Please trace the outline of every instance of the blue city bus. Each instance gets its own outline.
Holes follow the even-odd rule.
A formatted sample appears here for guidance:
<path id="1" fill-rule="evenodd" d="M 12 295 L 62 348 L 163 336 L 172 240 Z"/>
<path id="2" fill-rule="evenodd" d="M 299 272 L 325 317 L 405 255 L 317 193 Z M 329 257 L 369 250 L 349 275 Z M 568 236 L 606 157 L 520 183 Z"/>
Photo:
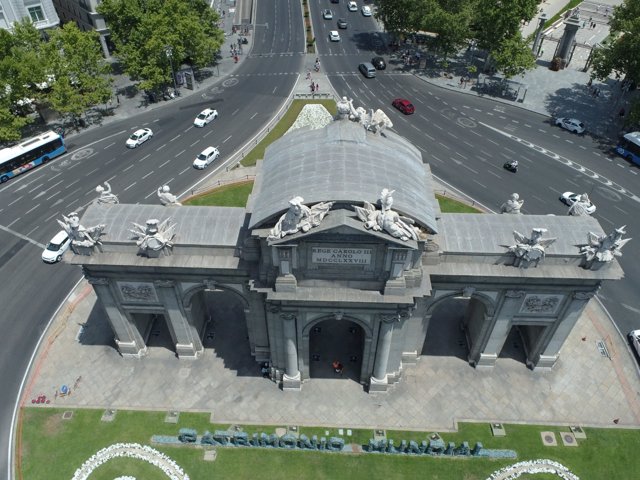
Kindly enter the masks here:
<path id="1" fill-rule="evenodd" d="M 636 132 L 626 133 L 621 139 L 615 149 L 616 153 L 636 164 L 640 166 L 640 132 Z"/>
<path id="2" fill-rule="evenodd" d="M 0 183 L 3 183 L 16 176 L 67 152 L 62 136 L 52 131 L 48 131 L 35 137 L 24 140 L 20 143 L 14 146 L 0 150 Z"/>

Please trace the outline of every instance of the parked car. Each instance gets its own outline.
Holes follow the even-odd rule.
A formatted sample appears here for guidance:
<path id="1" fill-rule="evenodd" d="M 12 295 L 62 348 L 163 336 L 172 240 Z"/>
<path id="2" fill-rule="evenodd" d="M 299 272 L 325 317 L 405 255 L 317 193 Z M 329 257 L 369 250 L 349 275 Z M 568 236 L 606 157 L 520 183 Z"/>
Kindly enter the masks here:
<path id="1" fill-rule="evenodd" d="M 137 129 L 127 140 L 125 145 L 129 148 L 135 148 L 137 147 L 151 138 L 152 138 L 153 134 L 152 129 L 148 128 Z"/>
<path id="2" fill-rule="evenodd" d="M 372 14 L 371 7 L 364 5 L 361 9 L 362 15 L 366 17 L 370 17 Z"/>
<path id="3" fill-rule="evenodd" d="M 356 12 L 358 9 L 357 3 L 354 1 L 349 1 L 348 4 L 348 10 L 352 12 Z"/>
<path id="4" fill-rule="evenodd" d="M 330 9 L 326 9 L 324 10 L 323 11 L 323 18 L 328 20 L 333 19 L 333 13 Z"/>
<path id="5" fill-rule="evenodd" d="M 570 207 L 579 200 L 582 194 L 574 193 L 569 191 L 564 193 L 558 198 L 561 202 Z M 590 201 L 585 209 L 587 214 L 592 215 L 596 210 L 596 206 Z"/>
<path id="6" fill-rule="evenodd" d="M 337 20 L 337 25 L 339 29 L 346 29 L 348 26 L 348 24 L 346 20 L 342 18 L 341 18 Z"/>
<path id="7" fill-rule="evenodd" d="M 377 70 L 382 70 L 386 69 L 386 63 L 383 57 L 381 57 L 377 56 L 372 58 L 371 62 Z"/>
<path id="8" fill-rule="evenodd" d="M 340 41 L 340 36 L 338 31 L 334 30 L 333 30 L 329 32 L 329 35 L 330 41 L 335 42 Z"/>
<path id="9" fill-rule="evenodd" d="M 640 357 L 640 330 L 632 330 L 628 335 L 630 342 L 631 345 L 635 352 L 638 356 L 639 359 Z"/>
<path id="10" fill-rule="evenodd" d="M 219 157 L 220 153 L 216 147 L 209 146 L 199 154 L 196 158 L 193 163 L 193 167 L 197 169 L 204 169 L 207 167 L 215 160 Z"/>
<path id="11" fill-rule="evenodd" d="M 577 119 L 569 118 L 557 118 L 555 121 L 555 125 L 559 126 L 565 129 L 577 134 L 581 134 L 585 132 L 585 127 L 584 123 Z"/>
<path id="12" fill-rule="evenodd" d="M 396 108 L 400 111 L 406 115 L 414 114 L 415 108 L 412 103 L 408 100 L 403 98 L 397 98 L 392 101 L 392 106 Z"/>
<path id="13" fill-rule="evenodd" d="M 217 110 L 213 109 L 207 108 L 200 113 L 194 120 L 194 126 L 199 127 L 203 127 L 212 121 L 217 118 L 218 114 Z"/>
<path id="14" fill-rule="evenodd" d="M 65 230 L 61 230 L 55 235 L 47 245 L 42 253 L 42 260 L 46 263 L 52 264 L 61 261 L 64 253 L 68 250 L 71 243 L 71 239 Z"/>

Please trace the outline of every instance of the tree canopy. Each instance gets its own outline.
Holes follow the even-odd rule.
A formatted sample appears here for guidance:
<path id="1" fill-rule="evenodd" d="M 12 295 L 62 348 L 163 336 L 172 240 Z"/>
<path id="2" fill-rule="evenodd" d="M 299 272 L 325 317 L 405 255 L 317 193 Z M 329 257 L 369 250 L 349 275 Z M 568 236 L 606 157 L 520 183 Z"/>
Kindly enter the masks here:
<path id="1" fill-rule="evenodd" d="M 611 39 L 602 47 L 595 50 L 593 61 L 594 76 L 602 81 L 614 72 L 636 83 L 640 83 L 640 0 L 625 0 L 621 5 L 614 8 L 613 15 L 610 23 L 611 31 Z"/>
<path id="2" fill-rule="evenodd" d="M 140 80 L 141 89 L 155 90 L 172 84 L 171 74 L 172 66 L 177 68 L 185 62 L 198 68 L 211 64 L 224 41 L 224 33 L 217 25 L 220 16 L 203 0 L 103 0 L 98 7 L 98 11 L 103 15 L 110 29 L 112 39 L 116 48 L 116 55 L 122 62 L 126 73 L 134 80 Z"/>
<path id="3" fill-rule="evenodd" d="M 35 108 L 46 104 L 63 115 L 79 116 L 92 106 L 106 101 L 111 95 L 109 68 L 102 57 L 96 31 L 83 32 L 72 22 L 61 28 L 49 30 L 49 41 L 45 40 L 29 19 L 13 24 L 13 31 L 0 30 L 0 85 L 5 86 L 0 89 L 0 140 L 18 140 L 21 136 L 21 129 L 33 120 Z"/>

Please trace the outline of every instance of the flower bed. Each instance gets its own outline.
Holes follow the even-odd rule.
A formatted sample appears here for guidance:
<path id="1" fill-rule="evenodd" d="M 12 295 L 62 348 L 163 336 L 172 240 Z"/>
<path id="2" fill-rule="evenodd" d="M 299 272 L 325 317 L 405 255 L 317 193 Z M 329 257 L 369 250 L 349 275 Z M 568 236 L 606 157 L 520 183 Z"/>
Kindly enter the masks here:
<path id="1" fill-rule="evenodd" d="M 116 443 L 100 450 L 86 461 L 75 473 L 72 480 L 87 480 L 93 471 L 101 465 L 113 458 L 122 457 L 140 459 L 160 468 L 171 480 L 189 480 L 189 476 L 170 458 L 166 455 L 148 446 L 132 443 Z M 119 480 L 135 480 L 134 477 L 123 476 Z"/>
<path id="2" fill-rule="evenodd" d="M 566 467 L 559 463 L 548 459 L 536 459 L 538 460 L 523 461 L 501 469 L 491 474 L 486 480 L 514 480 L 525 474 L 549 473 L 556 475 L 564 480 L 579 480 L 579 477 L 569 471 Z"/>

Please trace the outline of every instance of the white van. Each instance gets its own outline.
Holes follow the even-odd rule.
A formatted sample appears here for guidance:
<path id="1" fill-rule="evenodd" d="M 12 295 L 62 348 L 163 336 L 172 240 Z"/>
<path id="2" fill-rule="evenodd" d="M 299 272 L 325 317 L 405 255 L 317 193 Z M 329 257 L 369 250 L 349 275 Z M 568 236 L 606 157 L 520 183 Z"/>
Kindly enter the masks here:
<path id="1" fill-rule="evenodd" d="M 42 260 L 46 263 L 52 264 L 58 262 L 62 259 L 64 253 L 68 250 L 71 243 L 71 239 L 65 231 L 62 230 L 57 233 L 47 245 L 42 254 Z"/>
<path id="2" fill-rule="evenodd" d="M 358 67 L 361 73 L 367 78 L 372 78 L 376 77 L 376 70 L 372 63 L 368 62 L 364 62 L 366 63 L 360 63 Z"/>

